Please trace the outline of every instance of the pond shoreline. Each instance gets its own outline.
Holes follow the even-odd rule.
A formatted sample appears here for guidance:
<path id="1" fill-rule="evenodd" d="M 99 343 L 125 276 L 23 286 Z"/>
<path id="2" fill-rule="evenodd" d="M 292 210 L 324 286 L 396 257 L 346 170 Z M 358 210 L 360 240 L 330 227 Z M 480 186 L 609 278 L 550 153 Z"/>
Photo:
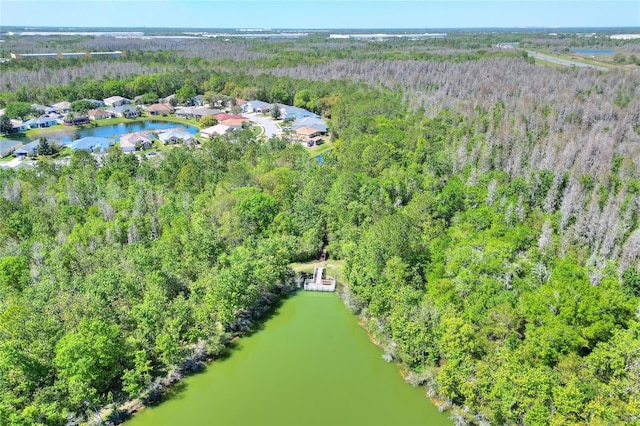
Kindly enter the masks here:
<path id="1" fill-rule="evenodd" d="M 271 318 L 282 304 L 297 291 L 292 279 L 278 288 L 276 293 L 264 295 L 261 301 L 252 309 L 243 313 L 231 327 L 231 335 L 221 343 L 224 347 L 219 351 L 213 352 L 208 350 L 203 340 L 191 346 L 193 354 L 168 371 L 166 375 L 156 377 L 138 397 L 100 407 L 99 415 L 93 415 L 87 420 L 87 424 L 113 426 L 124 423 L 138 413 L 149 407 L 161 404 L 170 393 L 172 388 L 188 377 L 202 372 L 215 361 L 230 355 L 233 351 L 233 346 L 241 337 L 250 335 L 259 330 L 265 322 Z"/>

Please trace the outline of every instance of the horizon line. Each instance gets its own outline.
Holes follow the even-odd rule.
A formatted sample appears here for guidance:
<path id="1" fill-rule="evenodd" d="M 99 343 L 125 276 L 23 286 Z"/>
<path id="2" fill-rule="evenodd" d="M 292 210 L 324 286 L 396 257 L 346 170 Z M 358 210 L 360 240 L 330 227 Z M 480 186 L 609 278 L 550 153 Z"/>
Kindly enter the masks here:
<path id="1" fill-rule="evenodd" d="M 150 29 L 195 30 L 217 29 L 232 30 L 242 29 L 247 30 L 263 31 L 268 30 L 272 31 L 285 30 L 312 30 L 316 31 L 339 30 L 417 30 L 421 31 L 430 30 L 495 29 L 512 29 L 516 30 L 535 29 L 547 30 L 552 29 L 634 29 L 640 31 L 640 26 L 552 26 L 537 26 L 533 25 L 529 26 L 478 26 L 456 27 L 327 27 L 323 28 L 301 27 L 249 27 L 245 26 L 227 27 L 176 27 L 162 26 L 158 27 L 141 25 L 143 26 L 59 26 L 24 25 L 18 24 L 5 25 L 0 24 L 0 29 L 9 28 L 77 29 Z"/>

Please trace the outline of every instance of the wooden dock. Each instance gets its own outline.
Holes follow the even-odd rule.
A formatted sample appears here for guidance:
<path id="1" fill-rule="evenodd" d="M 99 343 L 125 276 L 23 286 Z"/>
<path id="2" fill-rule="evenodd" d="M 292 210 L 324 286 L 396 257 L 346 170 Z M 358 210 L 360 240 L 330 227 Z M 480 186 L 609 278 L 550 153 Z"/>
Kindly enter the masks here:
<path id="1" fill-rule="evenodd" d="M 308 291 L 334 292 L 336 289 L 336 284 L 335 279 L 327 278 L 323 278 L 324 267 L 315 267 L 314 274 L 313 278 L 305 280 L 304 289 Z"/>

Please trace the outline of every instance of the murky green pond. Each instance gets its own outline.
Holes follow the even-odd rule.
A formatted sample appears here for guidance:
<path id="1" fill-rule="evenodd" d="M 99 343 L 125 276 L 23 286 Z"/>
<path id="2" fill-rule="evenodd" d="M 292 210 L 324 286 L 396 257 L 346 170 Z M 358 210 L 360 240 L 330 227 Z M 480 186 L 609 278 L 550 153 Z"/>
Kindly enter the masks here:
<path id="1" fill-rule="evenodd" d="M 364 330 L 357 323 L 357 318 L 348 312 L 339 298 L 333 293 L 300 292 L 284 303 L 275 316 L 266 323 L 264 329 L 238 342 L 238 347 L 226 360 L 213 362 L 205 372 L 185 379 L 181 390 L 172 398 L 156 407 L 146 409 L 127 422 L 127 426 L 186 425 L 297 425 L 364 425 L 368 426 L 431 425 L 451 425 L 447 414 L 439 413 L 425 396 L 423 390 L 414 388 L 403 382 L 396 366 L 383 360 L 381 350 L 371 343 Z"/>

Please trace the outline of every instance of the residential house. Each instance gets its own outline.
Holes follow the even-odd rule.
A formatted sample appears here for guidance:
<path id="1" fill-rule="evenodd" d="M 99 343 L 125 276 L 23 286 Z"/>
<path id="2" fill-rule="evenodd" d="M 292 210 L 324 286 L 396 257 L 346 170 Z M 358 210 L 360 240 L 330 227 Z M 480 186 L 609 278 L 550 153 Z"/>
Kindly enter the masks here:
<path id="1" fill-rule="evenodd" d="M 177 99 L 175 94 L 171 94 L 171 95 L 161 99 L 161 103 L 173 105 L 175 101 L 176 104 L 177 103 Z"/>
<path id="2" fill-rule="evenodd" d="M 31 104 L 31 109 L 36 112 L 36 113 L 41 115 L 45 114 L 50 107 L 38 104 Z"/>
<path id="3" fill-rule="evenodd" d="M 104 104 L 107 106 L 116 107 L 132 103 L 129 99 L 119 96 L 113 96 L 108 98 L 104 99 Z"/>
<path id="4" fill-rule="evenodd" d="M 12 140 L 6 139 L 0 139 L 0 158 L 5 157 L 11 154 L 18 148 L 23 144 L 19 141 Z"/>
<path id="5" fill-rule="evenodd" d="M 223 135 L 229 133 L 234 130 L 231 126 L 220 124 L 201 130 L 200 133 L 201 137 L 209 138 L 213 136 Z"/>
<path id="6" fill-rule="evenodd" d="M 114 113 L 107 111 L 99 109 L 93 109 L 86 112 L 90 120 L 97 120 L 110 118 L 114 117 Z"/>
<path id="7" fill-rule="evenodd" d="M 147 112 L 151 115 L 168 115 L 172 113 L 173 113 L 174 109 L 170 104 L 165 104 L 160 103 L 151 105 L 147 108 Z"/>
<path id="8" fill-rule="evenodd" d="M 120 147 L 123 152 L 132 152 L 138 149 L 146 149 L 151 148 L 152 144 L 152 140 L 149 134 L 145 132 L 134 132 L 136 133 L 131 133 L 120 136 Z"/>
<path id="9" fill-rule="evenodd" d="M 51 118 L 46 116 L 39 116 L 41 117 L 34 118 L 27 121 L 26 124 L 31 128 L 44 128 L 56 125 L 58 124 L 57 120 L 55 118 Z"/>
<path id="10" fill-rule="evenodd" d="M 176 116 L 182 118 L 193 118 L 200 119 L 206 116 L 214 116 L 222 111 L 216 109 L 212 109 L 205 107 L 181 107 L 176 110 L 175 113 Z"/>
<path id="11" fill-rule="evenodd" d="M 247 103 L 247 101 L 243 99 L 237 98 L 235 98 L 235 105 L 242 107 Z"/>
<path id="12" fill-rule="evenodd" d="M 193 106 L 204 106 L 206 102 L 205 103 L 204 95 L 197 95 L 195 96 L 189 100 L 189 103 Z"/>
<path id="13" fill-rule="evenodd" d="M 273 105 L 269 103 L 257 100 L 253 100 L 247 102 L 242 105 L 243 112 L 248 113 L 261 113 L 265 114 L 270 112 Z"/>
<path id="14" fill-rule="evenodd" d="M 220 121 L 219 124 L 221 124 L 233 128 L 233 130 L 237 130 L 242 129 L 244 123 L 248 122 L 249 120 L 245 118 L 241 118 L 239 119 L 229 119 Z"/>
<path id="15" fill-rule="evenodd" d="M 73 150 L 86 150 L 90 152 L 97 152 L 106 151 L 110 146 L 114 144 L 114 141 L 109 139 L 98 137 L 86 137 L 72 141 L 70 148 Z"/>
<path id="16" fill-rule="evenodd" d="M 170 144 L 183 143 L 186 145 L 197 142 L 196 138 L 190 133 L 185 130 L 178 129 L 174 129 L 158 134 L 158 138 L 165 144 Z"/>
<path id="17" fill-rule="evenodd" d="M 16 157 L 24 159 L 28 156 L 35 156 L 37 152 L 37 149 L 40 143 L 40 139 L 37 139 L 15 150 L 14 154 Z"/>
<path id="18" fill-rule="evenodd" d="M 233 115 L 225 113 L 219 113 L 214 116 L 219 122 L 230 119 L 243 119 L 244 117 L 240 114 L 235 114 Z"/>
<path id="19" fill-rule="evenodd" d="M 139 116 L 139 112 L 138 112 L 137 108 L 131 105 L 126 104 L 124 105 L 107 108 L 106 112 L 109 112 L 118 117 L 131 118 L 135 118 Z"/>
<path id="20" fill-rule="evenodd" d="M 22 120 L 11 119 L 10 121 L 13 128 L 14 129 L 10 132 L 13 133 L 23 132 L 30 129 L 30 127 L 27 123 L 20 121 Z"/>
<path id="21" fill-rule="evenodd" d="M 90 99 L 84 99 L 82 100 L 87 101 L 91 103 L 95 109 L 98 109 L 106 106 L 104 102 L 102 100 Z"/>
<path id="22" fill-rule="evenodd" d="M 67 113 L 71 111 L 71 103 L 67 101 L 63 101 L 50 105 L 59 113 L 63 113 L 61 114 Z"/>
<path id="23" fill-rule="evenodd" d="M 66 118 L 64 119 L 62 124 L 66 125 L 67 126 L 85 124 L 89 123 L 89 119 L 88 116 L 84 115 L 82 116 L 78 116 Z"/>
<path id="24" fill-rule="evenodd" d="M 281 119 L 286 120 L 290 120 L 301 119 L 307 117 L 320 118 L 320 116 L 305 109 L 293 106 L 283 105 L 279 107 L 280 111 L 280 115 Z"/>
<path id="25" fill-rule="evenodd" d="M 296 130 L 303 127 L 307 127 L 315 129 L 319 131 L 323 135 L 327 135 L 327 125 L 321 118 L 311 117 L 306 117 L 297 119 L 293 122 L 291 126 L 293 130 Z"/>
<path id="26" fill-rule="evenodd" d="M 309 127 L 301 127 L 295 130 L 296 133 L 295 139 L 308 147 L 319 145 L 323 143 L 323 133 L 316 129 Z"/>

